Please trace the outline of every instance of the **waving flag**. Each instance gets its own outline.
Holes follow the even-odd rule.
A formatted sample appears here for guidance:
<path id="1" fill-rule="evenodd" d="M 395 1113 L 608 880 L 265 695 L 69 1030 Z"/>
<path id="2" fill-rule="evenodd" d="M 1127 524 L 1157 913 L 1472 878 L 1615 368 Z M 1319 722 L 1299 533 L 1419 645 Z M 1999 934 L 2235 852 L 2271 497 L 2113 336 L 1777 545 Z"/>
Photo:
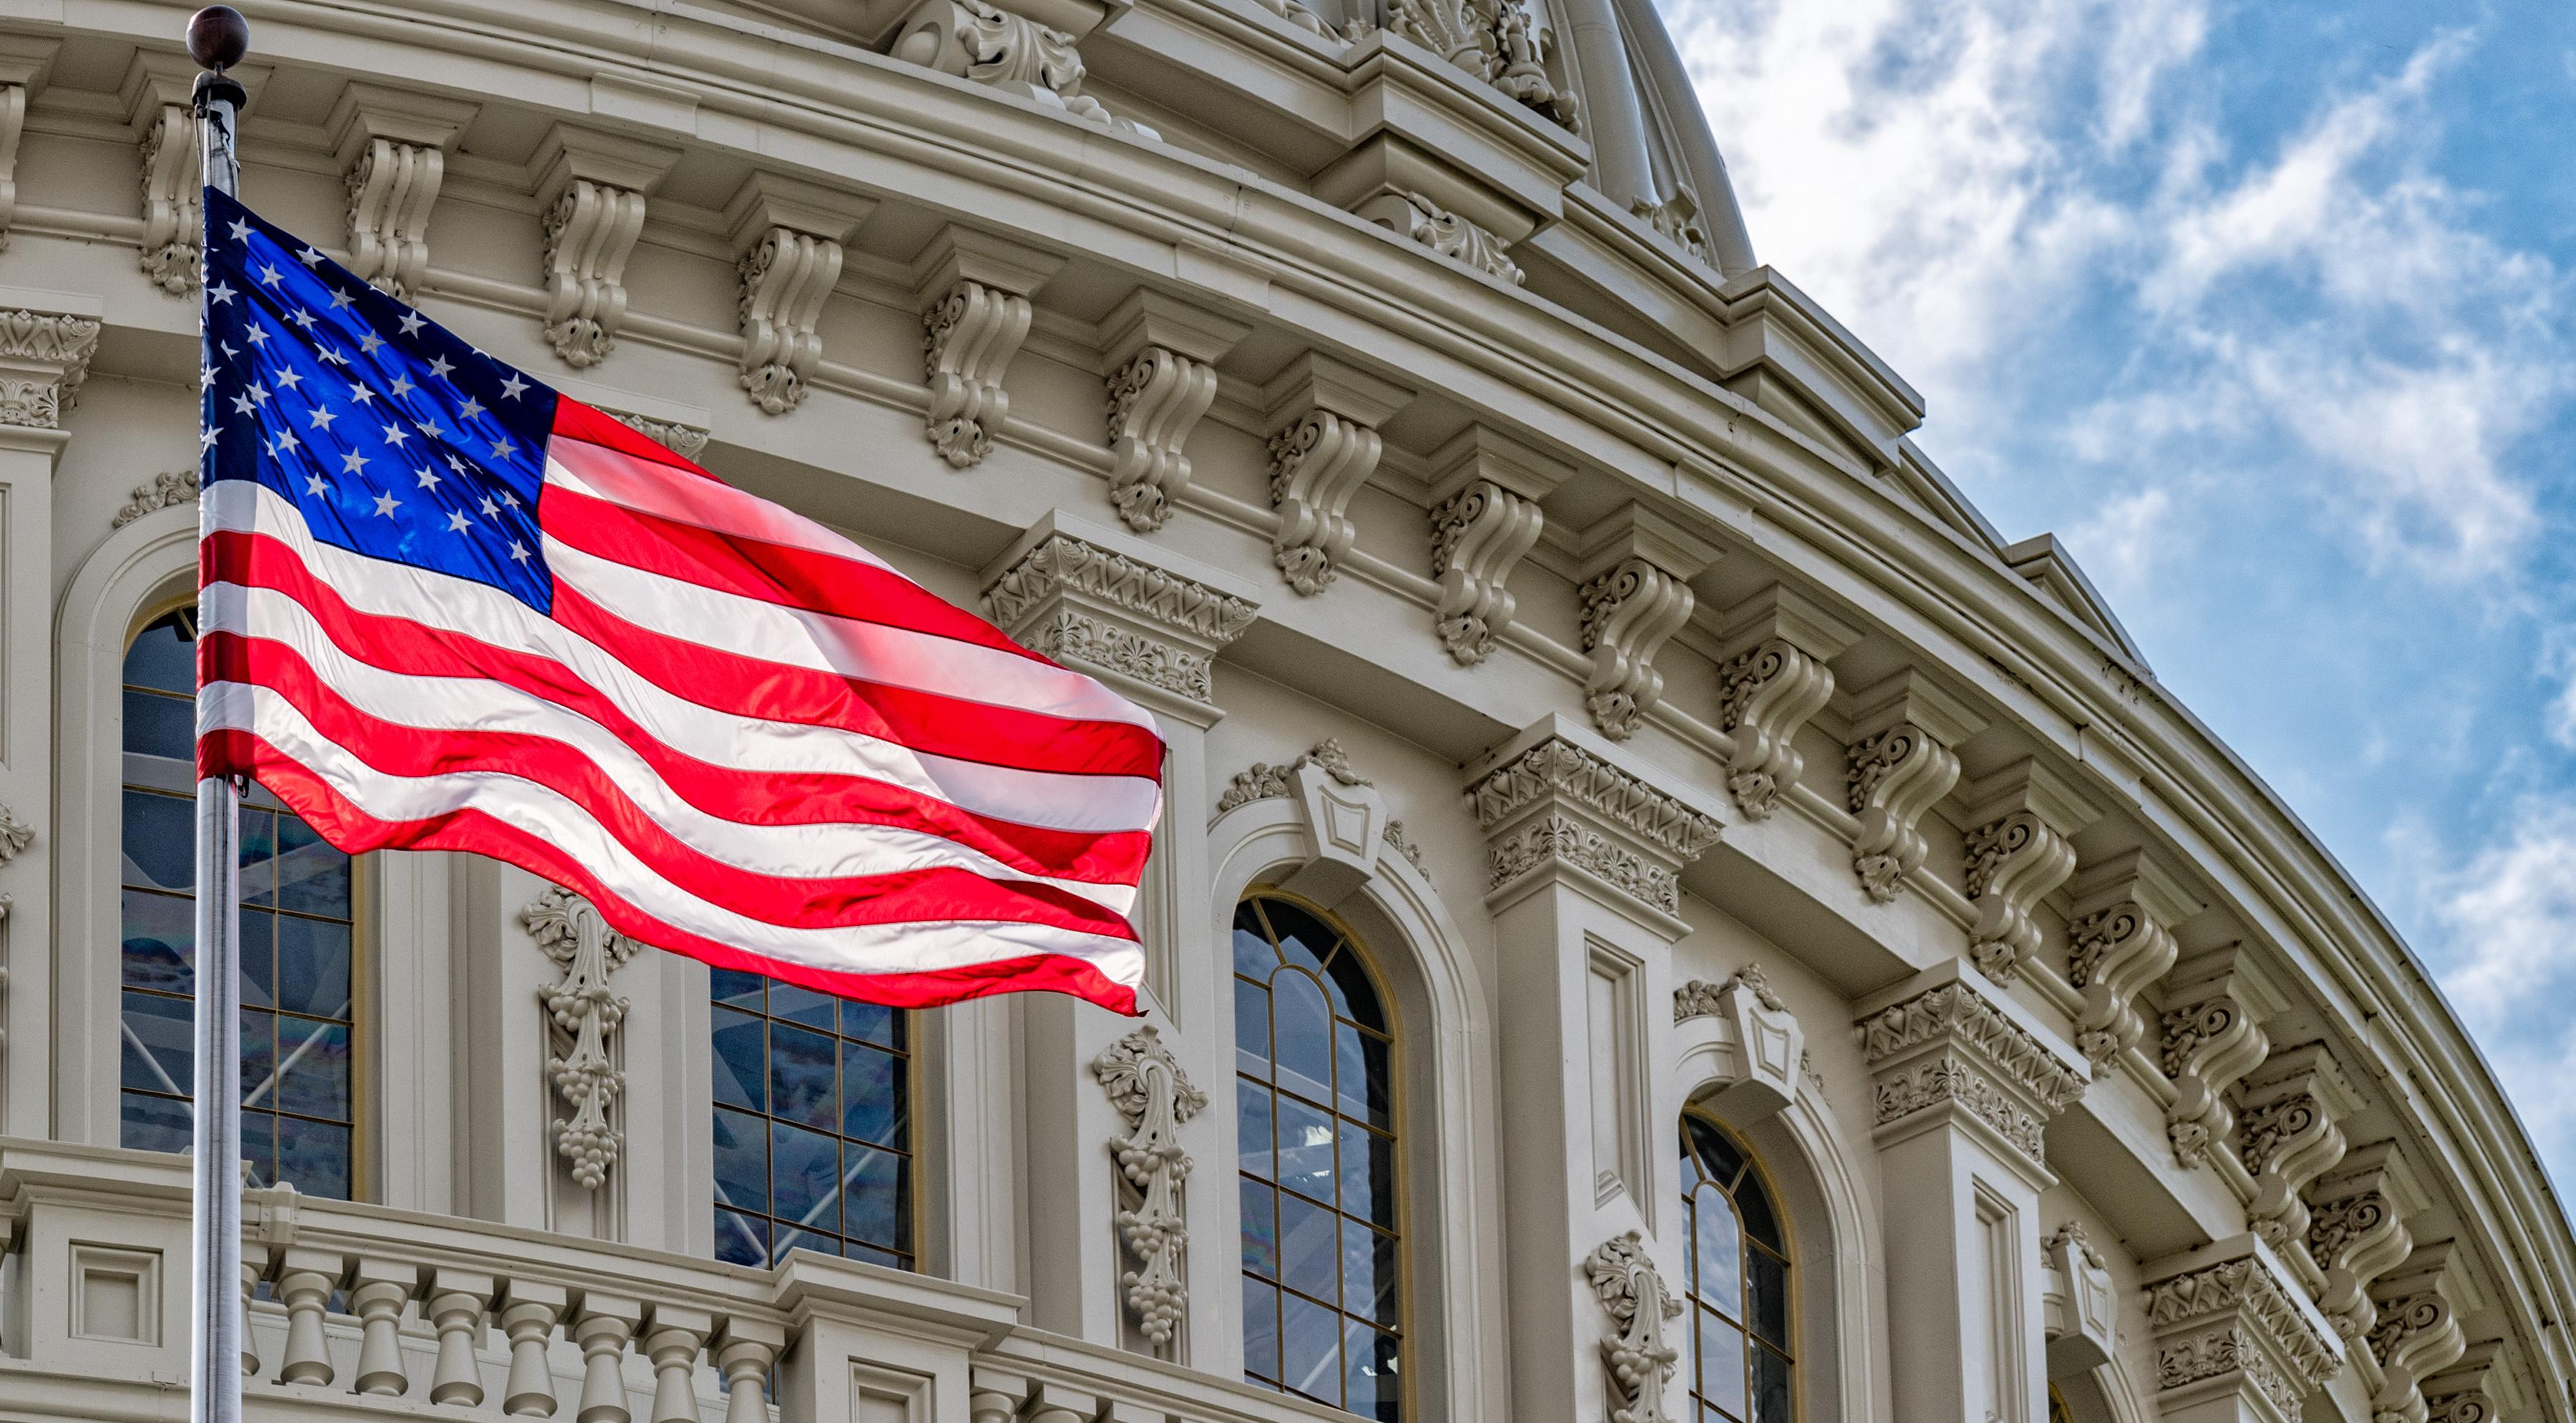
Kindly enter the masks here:
<path id="1" fill-rule="evenodd" d="M 641 434 L 504 366 L 214 190 L 207 193 L 199 774 L 253 776 L 340 849 L 461 850 L 499 857 L 582 893 L 622 933 L 693 957 L 879 1003 L 919 1007 L 1023 988 L 1060 990 L 1133 1014 L 1142 958 L 1128 918 L 1159 810 L 1161 743 L 1149 715 L 1091 680 L 1026 650 L 817 523 L 729 487 Z"/>

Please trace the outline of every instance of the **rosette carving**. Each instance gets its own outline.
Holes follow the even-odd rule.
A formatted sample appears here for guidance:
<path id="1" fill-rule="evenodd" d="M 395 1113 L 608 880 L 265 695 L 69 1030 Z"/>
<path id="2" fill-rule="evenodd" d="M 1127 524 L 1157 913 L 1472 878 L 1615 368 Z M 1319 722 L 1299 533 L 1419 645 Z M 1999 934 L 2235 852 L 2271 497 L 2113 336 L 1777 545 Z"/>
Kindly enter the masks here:
<path id="1" fill-rule="evenodd" d="M 1193 1162 L 1179 1144 L 1179 1129 L 1207 1104 L 1150 1025 L 1137 1029 L 1102 1052 L 1091 1064 L 1095 1075 L 1126 1123 L 1127 1131 L 1109 1140 L 1122 1180 L 1122 1200 L 1115 1219 L 1122 1241 L 1139 1266 L 1122 1274 L 1127 1304 L 1144 1335 L 1157 1347 L 1167 1348 L 1186 1313 L 1187 1292 L 1179 1261 L 1187 1239 L 1182 1189 Z"/>
<path id="2" fill-rule="evenodd" d="M 1644 1249 L 1639 1232 L 1633 1230 L 1597 1246 L 1584 1262 L 1586 1276 L 1610 1323 L 1599 1346 L 1611 1389 L 1610 1423 L 1674 1423 L 1664 1401 L 1665 1390 L 1676 1369 L 1681 1350 L 1665 1338 L 1666 1321 L 1679 1317 L 1684 1307 L 1668 1290 Z"/>
<path id="3" fill-rule="evenodd" d="M 623 1133 L 614 1126 L 614 1106 L 625 1082 L 615 1054 L 615 1039 L 630 1005 L 609 988 L 610 976 L 636 952 L 634 943 L 605 924 L 585 899 L 558 885 L 547 889 L 521 912 L 521 922 L 562 974 L 539 993 L 550 1018 L 552 1048 L 547 1063 L 548 1076 L 572 1113 L 553 1122 L 558 1152 L 570 1163 L 573 1179 L 584 1188 L 599 1189 L 622 1149 Z"/>

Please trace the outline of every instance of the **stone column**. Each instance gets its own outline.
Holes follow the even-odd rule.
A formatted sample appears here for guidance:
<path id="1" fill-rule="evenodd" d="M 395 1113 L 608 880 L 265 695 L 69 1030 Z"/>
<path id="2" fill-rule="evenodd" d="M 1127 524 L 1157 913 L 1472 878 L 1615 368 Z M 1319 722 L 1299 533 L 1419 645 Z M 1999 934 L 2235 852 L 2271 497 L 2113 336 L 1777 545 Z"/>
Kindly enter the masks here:
<path id="1" fill-rule="evenodd" d="M 2148 1287 L 2147 1320 L 2154 1343 L 2161 1415 L 2169 1423 L 2298 1423 L 2303 1400 L 2343 1366 L 2345 1352 L 2337 1337 L 2270 1249 L 2248 1232 L 2143 1267 Z"/>
<path id="2" fill-rule="evenodd" d="M 1971 1423 L 2038 1418 L 2044 1411 L 2046 1314 L 2040 1195 L 2056 1182 L 2045 1161 L 2044 1129 L 2086 1086 L 2082 1059 L 2034 1016 L 1962 960 L 1950 959 L 1856 1005 L 1864 1052 L 1875 1079 L 1874 1128 L 1885 1200 L 1904 1203 L 1903 1224 L 1886 1238 L 1888 1309 L 1897 1413 L 1912 1423 Z"/>
<path id="3" fill-rule="evenodd" d="M 1506 1249 L 1509 1255 L 1510 1385 L 1516 1417 L 1538 1419 L 1598 1418 L 1637 1408 L 1639 1417 L 1678 1416 L 1679 1370 L 1653 1362 L 1659 1348 L 1682 1346 L 1661 1305 L 1680 1292 L 1685 1248 L 1677 1233 L 1677 1099 L 1665 1066 L 1674 1058 L 1672 944 L 1684 935 L 1679 871 L 1717 841 L 1720 824 L 1699 804 L 1654 783 L 1654 773 L 1563 717 L 1549 717 L 1497 748 L 1470 768 L 1470 797 L 1489 845 L 1486 906 L 1494 919 L 1501 993 L 1499 1002 Z M 1629 1382 L 1613 1376 L 1613 1354 L 1629 1361 Z"/>
<path id="4" fill-rule="evenodd" d="M 0 1023 L 5 1023 L 5 1068 L 0 1068 L 0 1130 L 23 1135 L 49 1135 L 51 965 L 50 850 L 52 799 L 51 679 L 42 650 L 51 646 L 54 585 L 52 483 L 57 463 L 70 437 L 64 426 L 98 339 L 100 306 L 94 298 L 0 288 L 0 640 L 13 650 L 14 673 L 0 687 L 0 970 Z"/>
<path id="5" fill-rule="evenodd" d="M 1227 1082 L 1231 1069 L 1212 1054 L 1217 962 L 1208 952 L 1206 807 L 1211 801 L 1204 738 L 1223 715 L 1214 695 L 1213 659 L 1256 618 L 1250 585 L 1172 554 L 1126 532 L 1058 509 L 1043 518 L 986 570 L 986 615 L 1021 643 L 1094 677 L 1153 712 L 1166 745 L 1165 808 L 1133 918 L 1144 940 L 1147 963 L 1144 1006 L 1181 1073 L 1201 1084 Z M 1043 1327 L 1109 1344 L 1125 1343 L 1222 1371 L 1225 1351 L 1239 1348 L 1236 1326 L 1180 1329 L 1169 1338 L 1149 1340 L 1118 1279 L 1129 1268 L 1113 1228 L 1118 1180 L 1108 1142 L 1132 1131 L 1093 1066 L 1134 1025 L 1064 996 L 1032 994 L 1022 1003 L 1026 1220 L 1032 1319 Z M 1180 1256 L 1187 1296 L 1219 1299 L 1218 1283 L 1235 1268 L 1234 1246 L 1209 1234 L 1221 1216 L 1209 1192 L 1234 1189 L 1230 1173 L 1197 1172 L 1186 1178 L 1183 1219 L 1203 1223 L 1199 1247 Z M 1200 1161 L 1226 1161 L 1230 1148 L 1207 1116 L 1178 1124 L 1178 1141 Z M 996 1206 L 958 1198 L 960 1213 Z M 1005 1089 L 990 1100 L 991 1110 L 1008 1111 Z"/>

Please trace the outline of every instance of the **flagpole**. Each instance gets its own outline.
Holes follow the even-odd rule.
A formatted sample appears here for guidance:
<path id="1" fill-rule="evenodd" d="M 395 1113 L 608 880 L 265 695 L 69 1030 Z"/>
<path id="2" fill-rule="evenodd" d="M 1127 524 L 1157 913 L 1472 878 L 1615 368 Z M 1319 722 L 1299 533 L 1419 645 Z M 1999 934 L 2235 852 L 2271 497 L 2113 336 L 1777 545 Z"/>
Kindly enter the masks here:
<path id="1" fill-rule="evenodd" d="M 239 794 L 230 778 L 207 777 L 197 782 L 195 854 L 196 1002 L 194 1148 L 190 1423 L 241 1423 L 244 1324 L 240 1278 L 242 1241 L 242 1146 L 240 1100 Z M 225 73 L 246 54 L 249 28 L 237 10 L 217 4 L 193 15 L 186 34 L 192 58 L 207 69 L 194 83 L 194 109 L 200 121 L 204 180 L 211 188 L 237 196 L 239 176 L 235 126 L 247 92 Z M 200 538 L 210 533 L 213 448 L 206 448 L 201 473 Z"/>

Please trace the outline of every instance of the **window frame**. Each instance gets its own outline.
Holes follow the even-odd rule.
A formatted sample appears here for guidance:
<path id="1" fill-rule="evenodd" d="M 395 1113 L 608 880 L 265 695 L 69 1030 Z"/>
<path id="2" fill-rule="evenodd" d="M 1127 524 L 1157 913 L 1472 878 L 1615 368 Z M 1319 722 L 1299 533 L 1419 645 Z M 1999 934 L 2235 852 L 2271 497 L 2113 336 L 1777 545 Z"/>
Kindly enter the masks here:
<path id="1" fill-rule="evenodd" d="M 1420 1360 L 1415 1315 L 1415 1254 L 1421 1245 L 1415 1230 L 1408 1116 L 1407 1033 L 1402 1007 L 1381 959 L 1343 916 L 1266 878 L 1243 887 L 1227 917 L 1220 974 L 1228 986 L 1229 1003 L 1243 977 L 1232 967 L 1232 913 L 1257 900 L 1279 900 L 1313 917 L 1356 954 L 1376 993 L 1386 1022 L 1389 1123 L 1387 1133 L 1393 1143 L 1397 1303 L 1395 1332 L 1398 1342 L 1398 1415 L 1405 1420 L 1418 1419 L 1416 1379 Z M 1240 1077 L 1240 1046 L 1235 1037 L 1233 1009 L 1226 1016 L 1226 1069 L 1230 1079 Z M 1234 1271 L 1238 1292 L 1251 1275 L 1241 1264 L 1243 1224 L 1238 1214 Z M 1283 1384 L 1276 1389 L 1239 1368 L 1246 1385 L 1291 1398 L 1304 1398 Z M 1239 1192 L 1244 1174 L 1239 1151 L 1240 1123 L 1236 1129 L 1232 1190 Z M 1315 1404 L 1352 1417 L 1362 1416 L 1335 1405 Z M 1239 1332 L 1241 1311 L 1235 1310 Z"/>
<path id="2" fill-rule="evenodd" d="M 1806 1418 L 1806 1354 L 1802 1337 L 1803 1283 L 1795 1222 L 1786 1206 L 1786 1200 L 1761 1155 L 1743 1132 L 1696 1104 L 1684 1106 L 1675 1125 L 1687 1136 L 1690 1118 L 1709 1125 L 1733 1145 L 1747 1163 L 1740 1180 L 1751 1180 L 1763 1193 L 1779 1228 L 1782 1245 L 1779 1251 L 1786 1288 L 1783 1304 L 1787 1338 L 1782 1349 L 1789 1385 L 1789 1423 L 1799 1423 Z M 1684 1389 L 1691 1415 L 1684 1423 L 1701 1423 L 1702 1403 L 1697 1385 L 1698 1339 L 1696 1311 L 1702 1306 L 1688 1279 L 1697 1257 L 1698 1242 L 1694 1232 L 1683 1241 L 1684 1273 L 1680 1294 L 1689 1316 L 1690 1331 L 1684 1345 L 1685 1356 L 1694 1366 Z M 1740 1239 L 1746 1248 L 1770 1249 L 1744 1233 L 1740 1208 L 1735 1203 L 1735 1191 L 1722 1186 L 1718 1189 L 1736 1215 Z M 1753 1332 L 1748 1309 L 1746 1319 L 1731 1322 L 1743 1331 L 1749 1349 L 1763 1346 Z M 1740 1267 L 1740 1288 L 1749 1295 L 1750 1275 Z M 1696 1168 L 1687 1159 L 1680 1164 L 1686 1177 Z M 1699 1183 L 1681 1193 L 1685 1206 Z M 1748 1374 L 1747 1414 L 1751 1414 L 1750 1379 Z M 1748 1416 L 1744 1423 L 1769 1423 Z M 1685 1144 L 1685 1156 L 1697 1154 Z"/>

